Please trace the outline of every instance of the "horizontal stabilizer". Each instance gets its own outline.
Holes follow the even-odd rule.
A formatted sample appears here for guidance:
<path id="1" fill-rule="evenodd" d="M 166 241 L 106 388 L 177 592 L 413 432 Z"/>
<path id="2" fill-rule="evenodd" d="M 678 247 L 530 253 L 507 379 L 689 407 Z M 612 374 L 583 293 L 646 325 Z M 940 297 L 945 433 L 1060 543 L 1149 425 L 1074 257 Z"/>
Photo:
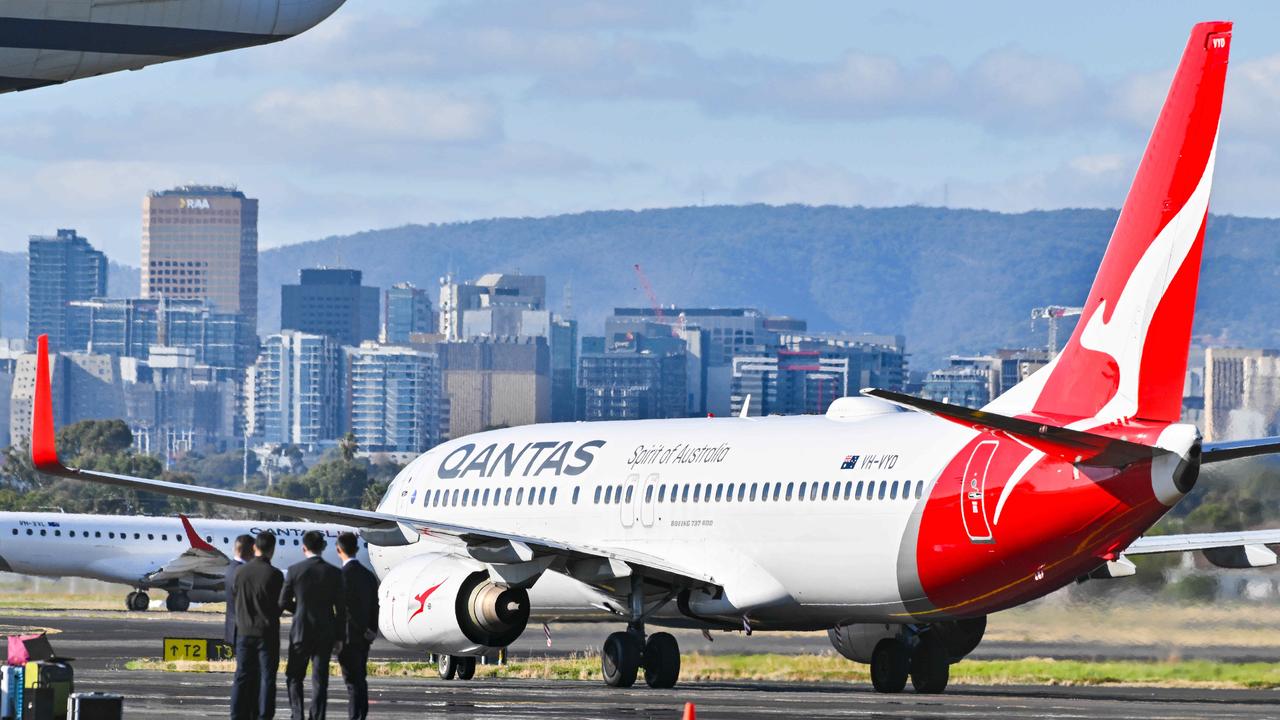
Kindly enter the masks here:
<path id="1" fill-rule="evenodd" d="M 1267 454 L 1280 453 L 1280 437 L 1268 437 L 1236 441 L 1204 443 L 1202 448 L 1201 463 L 1205 464 Z"/>
<path id="2" fill-rule="evenodd" d="M 1149 459 L 1168 452 L 1164 449 L 1100 435 L 1001 415 L 994 413 L 915 397 L 887 390 L 870 388 L 861 390 L 862 394 L 882 399 L 915 410 L 935 415 L 953 422 L 996 435 L 1010 438 L 1053 456 L 1081 465 L 1103 467 L 1123 467 L 1138 461 Z"/>

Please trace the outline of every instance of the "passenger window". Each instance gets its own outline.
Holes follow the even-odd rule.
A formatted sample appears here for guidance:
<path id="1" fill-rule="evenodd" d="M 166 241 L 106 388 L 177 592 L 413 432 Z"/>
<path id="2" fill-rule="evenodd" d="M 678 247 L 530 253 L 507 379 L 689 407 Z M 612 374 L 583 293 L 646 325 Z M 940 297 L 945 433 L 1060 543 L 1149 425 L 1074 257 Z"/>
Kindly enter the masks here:
<path id="1" fill-rule="evenodd" d="M 773 497 L 773 501 L 778 501 L 781 494 L 781 490 L 782 486 L 780 482 L 778 483 L 774 483 Z"/>
<path id="2" fill-rule="evenodd" d="M 163 541 L 167 541 L 167 534 L 164 534 L 161 536 L 162 540 Z"/>
<path id="3" fill-rule="evenodd" d="M 580 487 L 579 486 L 575 486 L 573 491 L 571 500 L 572 504 L 576 505 L 578 503 Z"/>
<path id="4" fill-rule="evenodd" d="M 659 486 L 658 497 L 657 502 L 661 503 L 664 502 L 665 497 L 666 493 L 666 486 L 662 485 L 664 486 Z"/>
<path id="5" fill-rule="evenodd" d="M 753 482 L 750 487 L 749 501 L 755 502 L 757 496 L 758 484 Z"/>
<path id="6" fill-rule="evenodd" d="M 625 504 L 631 504 L 633 496 L 634 485 L 628 485 L 626 489 L 625 498 Z"/>
<path id="7" fill-rule="evenodd" d="M 611 504 L 612 500 L 613 486 L 609 486 L 605 488 L 604 499 L 604 504 Z"/>
<path id="8" fill-rule="evenodd" d="M 55 530 L 55 533 L 54 533 L 56 537 L 61 537 L 61 531 L 59 530 Z"/>
<path id="9" fill-rule="evenodd" d="M 645 498 L 646 503 L 652 502 L 653 498 L 654 490 L 653 484 L 646 487 Z"/>
<path id="10" fill-rule="evenodd" d="M 702 498 L 703 502 L 710 502 L 712 493 L 712 486 L 709 482 L 704 488 L 704 493 Z"/>
<path id="11" fill-rule="evenodd" d="M 853 485 L 853 481 L 846 481 L 844 489 L 844 500 L 849 500 L 851 496 Z"/>
<path id="12" fill-rule="evenodd" d="M 884 481 L 880 481 L 879 486 L 878 499 L 883 500 L 885 497 L 888 483 Z"/>
<path id="13" fill-rule="evenodd" d="M 467 507 L 470 502 L 470 489 L 463 490 L 461 503 L 463 507 Z"/>
<path id="14" fill-rule="evenodd" d="M 889 496 L 890 499 L 897 499 L 898 488 L 899 486 L 899 481 L 893 481 L 891 485 Z"/>
<path id="15" fill-rule="evenodd" d="M 101 532 L 96 530 L 94 534 L 95 538 L 101 538 Z M 30 530 L 28 530 L 28 534 L 32 534 Z M 175 539 L 177 539 L 177 536 L 175 536 Z"/>
<path id="16" fill-rule="evenodd" d="M 785 501 L 791 501 L 793 493 L 794 486 L 794 482 L 788 482 L 786 488 Z"/>
<path id="17" fill-rule="evenodd" d="M 807 487 L 807 482 L 802 482 L 799 487 L 798 500 L 803 501 L 805 500 L 806 493 Z M 788 500 L 790 495 L 790 488 L 788 491 Z"/>
<path id="18" fill-rule="evenodd" d="M 76 537 L 76 531 L 72 530 L 70 531 L 69 532 L 69 536 L 73 538 Z M 17 534 L 15 529 L 14 535 L 15 534 Z"/>
<path id="19" fill-rule="evenodd" d="M 683 488 L 681 499 L 682 502 L 688 502 L 689 500 L 690 487 L 687 483 Z"/>
<path id="20" fill-rule="evenodd" d="M 724 489 L 723 483 L 717 483 L 715 490 L 715 501 L 720 502 L 722 498 Z"/>
<path id="21" fill-rule="evenodd" d="M 699 483 L 694 485 L 693 491 L 692 495 L 693 495 L 692 499 L 694 503 L 700 502 L 701 488 L 701 484 Z"/>
<path id="22" fill-rule="evenodd" d="M 617 503 L 621 503 L 623 498 L 623 486 L 620 484 L 615 487 L 615 491 L 614 498 Z"/>
<path id="23" fill-rule="evenodd" d="M 108 534 L 108 538 L 110 539 L 114 539 L 115 537 L 115 533 L 113 532 L 109 532 Z"/>
<path id="24" fill-rule="evenodd" d="M 544 487 L 540 488 L 538 494 L 538 504 L 543 505 L 546 498 L 547 489 L 544 485 Z"/>
<path id="25" fill-rule="evenodd" d="M 596 486 L 594 493 L 594 498 L 593 502 L 596 504 L 599 504 L 601 500 L 601 494 L 602 490 L 601 486 Z"/>
<path id="26" fill-rule="evenodd" d="M 40 530 L 40 534 L 43 538 L 43 536 L 47 536 L 47 532 L 44 528 Z"/>
<path id="27" fill-rule="evenodd" d="M 824 501 L 828 499 L 829 486 L 829 482 L 825 482 L 822 484 L 821 495 L 821 499 Z"/>
<path id="28" fill-rule="evenodd" d="M 854 495 L 854 499 L 858 500 L 862 499 L 864 486 L 864 481 L 858 481 L 856 487 Z"/>
<path id="29" fill-rule="evenodd" d="M 912 481 L 904 481 L 902 489 L 902 493 L 901 497 L 904 499 L 909 499 L 912 485 Z"/>
<path id="30" fill-rule="evenodd" d="M 731 483 L 727 485 L 726 497 L 726 501 L 731 502 L 734 500 L 735 483 Z"/>
<path id="31" fill-rule="evenodd" d="M 915 499 L 919 500 L 922 496 L 924 481 L 918 481 L 916 485 L 915 492 Z"/>
<path id="32" fill-rule="evenodd" d="M 549 504 L 554 505 L 556 500 L 557 488 L 554 486 L 550 489 Z M 576 487 L 575 489 L 575 504 L 576 502 Z"/>
<path id="33" fill-rule="evenodd" d="M 523 503 L 524 488 L 522 487 L 517 490 L 515 505 L 522 505 Z"/>
<path id="34" fill-rule="evenodd" d="M 744 500 L 747 487 L 745 483 L 743 483 L 738 486 L 737 497 L 737 501 L 740 502 Z"/>
<path id="35" fill-rule="evenodd" d="M 490 497 L 490 489 L 485 489 L 483 493 L 481 505 L 488 506 Z"/>

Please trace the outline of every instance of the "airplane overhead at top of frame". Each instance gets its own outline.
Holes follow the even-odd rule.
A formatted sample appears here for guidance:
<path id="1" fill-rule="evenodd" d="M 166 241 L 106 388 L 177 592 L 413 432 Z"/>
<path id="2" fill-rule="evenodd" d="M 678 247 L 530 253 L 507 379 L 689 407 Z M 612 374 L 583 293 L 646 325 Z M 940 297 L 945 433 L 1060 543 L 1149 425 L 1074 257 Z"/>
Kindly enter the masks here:
<path id="1" fill-rule="evenodd" d="M 135 70 L 154 64 L 284 40 L 310 29 L 334 13 L 346 0 L 47 0 L 0 3 L 0 93 L 32 89 L 123 70 Z"/>
<path id="2" fill-rule="evenodd" d="M 646 635 L 645 624 L 752 630 L 828 630 L 840 653 L 870 666 L 874 686 L 882 692 L 900 692 L 909 678 L 918 691 L 939 692 L 946 687 L 950 668 L 980 643 L 987 615 L 1033 600 L 1082 578 L 1132 574 L 1124 555 L 1197 549 L 1224 566 L 1274 563 L 1280 530 L 1141 538 L 1195 485 L 1201 464 L 1280 451 L 1277 437 L 1224 445 L 1203 442 L 1195 426 L 1178 422 L 1231 36 L 1230 22 L 1195 25 L 1074 334 L 1054 361 L 980 411 L 874 390 L 835 402 L 825 416 L 693 419 L 545 424 L 496 430 L 450 440 L 415 459 L 391 483 L 377 510 L 360 510 L 64 467 L 56 451 L 45 338 L 40 338 L 31 445 L 34 465 L 44 473 L 355 527 L 371 542 L 370 557 L 381 579 L 382 633 L 401 646 L 470 657 L 514 642 L 530 619 L 529 587 L 551 573 L 583 585 L 583 602 L 621 615 L 628 627 L 605 640 L 602 672 L 609 685 L 629 686 L 642 668 L 649 685 L 669 688 L 679 676 L 680 653 L 670 633 Z"/>

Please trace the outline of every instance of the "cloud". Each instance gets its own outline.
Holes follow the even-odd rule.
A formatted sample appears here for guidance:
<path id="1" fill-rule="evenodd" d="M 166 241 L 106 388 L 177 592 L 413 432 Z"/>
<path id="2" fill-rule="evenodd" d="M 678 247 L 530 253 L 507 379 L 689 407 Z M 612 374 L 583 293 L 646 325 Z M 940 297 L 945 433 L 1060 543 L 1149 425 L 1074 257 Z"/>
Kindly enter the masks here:
<path id="1" fill-rule="evenodd" d="M 465 143 L 497 140 L 501 134 L 501 112 L 493 99 L 459 96 L 448 93 L 419 88 L 393 87 L 344 82 L 313 89 L 280 89 L 269 91 L 254 102 L 252 109 L 264 123 L 292 132 L 317 132 L 396 142 Z"/>

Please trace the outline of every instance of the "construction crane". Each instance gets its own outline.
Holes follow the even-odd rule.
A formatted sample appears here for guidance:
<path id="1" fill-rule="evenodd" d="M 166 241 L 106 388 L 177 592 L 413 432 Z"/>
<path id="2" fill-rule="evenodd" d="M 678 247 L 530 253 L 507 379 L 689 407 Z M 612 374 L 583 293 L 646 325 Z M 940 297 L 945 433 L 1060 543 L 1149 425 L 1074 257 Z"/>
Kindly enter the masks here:
<path id="1" fill-rule="evenodd" d="M 1048 343 L 1048 350 L 1051 355 L 1055 354 L 1058 349 L 1057 337 L 1058 333 L 1058 323 L 1061 318 L 1078 316 L 1082 314 L 1083 308 L 1051 305 L 1045 307 L 1033 308 L 1031 312 L 1032 329 L 1034 329 L 1036 320 L 1044 319 L 1048 321 L 1049 328 Z"/>
<path id="2" fill-rule="evenodd" d="M 651 285 L 640 264 L 636 262 L 633 266 L 635 273 L 654 311 L 656 322 L 665 323 L 665 313 Z M 678 325 L 671 325 L 671 333 L 673 337 L 679 337 L 685 326 L 685 319 L 682 312 L 678 319 Z"/>

